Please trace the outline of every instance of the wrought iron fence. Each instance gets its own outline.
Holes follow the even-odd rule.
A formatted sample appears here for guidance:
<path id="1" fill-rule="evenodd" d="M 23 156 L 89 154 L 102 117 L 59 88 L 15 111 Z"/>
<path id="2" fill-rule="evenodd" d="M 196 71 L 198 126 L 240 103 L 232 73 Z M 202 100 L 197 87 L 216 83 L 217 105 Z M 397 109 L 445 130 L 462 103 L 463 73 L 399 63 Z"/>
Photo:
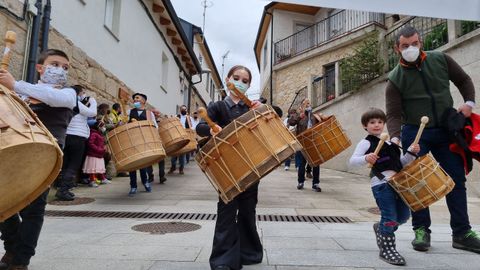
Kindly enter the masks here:
<path id="1" fill-rule="evenodd" d="M 398 34 L 401 29 L 408 25 L 412 26 L 416 28 L 420 34 L 423 45 L 423 50 L 433 50 L 442 46 L 448 43 L 448 33 L 447 20 L 445 19 L 425 17 L 413 17 L 407 21 L 390 32 L 385 36 L 385 41 L 387 45 L 388 55 L 388 61 L 387 61 L 389 70 L 392 70 L 397 64 L 399 60 L 399 57 L 394 50 L 395 41 Z"/>
<path id="2" fill-rule="evenodd" d="M 462 21 L 460 22 L 461 26 L 461 31 L 460 36 L 462 36 L 479 28 L 480 28 L 480 22 L 476 21 Z"/>
<path id="3" fill-rule="evenodd" d="M 371 12 L 348 10 L 342 10 L 324 19 L 309 27 L 275 43 L 274 47 L 275 51 L 275 64 L 317 47 L 328 41 L 341 35 L 352 31 L 370 23 L 376 23 L 384 25 L 385 18 L 384 14 Z"/>

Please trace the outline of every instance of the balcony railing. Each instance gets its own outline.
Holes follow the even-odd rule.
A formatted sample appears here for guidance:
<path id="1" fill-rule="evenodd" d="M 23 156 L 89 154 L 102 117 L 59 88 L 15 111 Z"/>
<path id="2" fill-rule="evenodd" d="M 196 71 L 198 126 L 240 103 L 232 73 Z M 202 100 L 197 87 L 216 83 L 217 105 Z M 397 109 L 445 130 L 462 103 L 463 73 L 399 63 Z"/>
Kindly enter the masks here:
<path id="1" fill-rule="evenodd" d="M 347 10 L 343 10 L 325 19 L 286 38 L 275 43 L 275 64 L 276 64 L 293 57 L 320 46 L 324 43 L 368 24 L 373 23 L 384 25 L 385 18 L 384 14 L 360 11 Z"/>

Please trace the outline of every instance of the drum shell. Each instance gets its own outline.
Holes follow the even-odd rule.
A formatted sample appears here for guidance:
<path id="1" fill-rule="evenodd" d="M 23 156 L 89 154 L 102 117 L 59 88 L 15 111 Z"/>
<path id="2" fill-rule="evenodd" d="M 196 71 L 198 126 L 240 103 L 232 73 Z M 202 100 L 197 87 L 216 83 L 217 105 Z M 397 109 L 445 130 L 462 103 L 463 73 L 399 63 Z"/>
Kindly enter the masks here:
<path id="1" fill-rule="evenodd" d="M 293 135 L 288 130 L 273 109 L 266 104 L 255 110 L 251 110 L 234 120 L 215 136 L 211 138 L 199 151 L 195 157 L 198 164 L 219 194 L 221 199 L 226 203 L 232 200 L 239 194 L 265 176 L 293 154 L 301 149 L 301 146 Z"/>
<path id="2" fill-rule="evenodd" d="M 303 148 L 302 153 L 309 164 L 313 166 L 317 166 L 329 160 L 337 155 L 350 146 L 351 146 L 351 141 L 343 130 L 340 124 L 333 115 L 326 120 L 304 131 L 296 136 Z"/>
<path id="3" fill-rule="evenodd" d="M 0 221 L 2 221 L 19 211 L 34 200 L 42 193 L 48 189 L 51 184 L 56 178 L 61 170 L 63 159 L 63 154 L 54 137 L 36 116 L 32 110 L 19 98 L 15 94 L 8 92 L 9 90 L 0 85 L 0 177 Z"/>
<path id="4" fill-rule="evenodd" d="M 107 136 L 108 146 L 112 155 L 112 160 L 114 161 L 117 171 L 122 172 L 128 172 L 144 168 L 156 163 L 165 158 L 165 152 L 157 129 L 152 121 L 146 120 L 141 121 L 135 121 L 118 127 L 110 131 Z"/>
<path id="5" fill-rule="evenodd" d="M 451 178 L 434 158 L 430 153 L 421 157 L 404 167 L 402 170 L 391 177 L 388 182 L 396 191 L 402 199 L 412 211 L 417 211 L 425 208 L 442 198 L 454 188 L 454 182 Z"/>
<path id="6" fill-rule="evenodd" d="M 187 145 L 190 141 L 186 129 L 182 125 L 179 118 L 171 115 L 170 117 L 165 117 L 160 119 L 158 131 L 164 147 L 166 154 L 169 156 L 178 151 Z"/>
<path id="7" fill-rule="evenodd" d="M 169 155 L 173 157 L 183 155 L 183 154 L 191 152 L 197 149 L 197 146 L 196 133 L 194 130 L 190 129 L 186 129 L 187 134 L 189 138 L 189 143 L 185 146 L 179 150 Z"/>

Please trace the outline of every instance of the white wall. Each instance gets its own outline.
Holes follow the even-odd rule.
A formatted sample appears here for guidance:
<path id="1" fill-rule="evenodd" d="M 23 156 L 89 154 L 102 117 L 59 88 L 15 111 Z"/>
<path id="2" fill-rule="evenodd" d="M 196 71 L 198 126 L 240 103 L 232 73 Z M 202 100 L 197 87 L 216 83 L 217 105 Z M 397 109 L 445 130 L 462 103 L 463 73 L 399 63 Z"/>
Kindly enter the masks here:
<path id="1" fill-rule="evenodd" d="M 212 101 L 211 97 L 211 93 L 207 91 L 207 87 L 209 87 L 210 81 L 210 79 L 212 75 L 212 73 L 206 74 L 208 73 L 204 73 L 200 75 L 196 75 L 191 79 L 195 82 L 199 80 L 200 80 L 199 76 L 202 76 L 202 81 L 194 86 L 197 88 L 199 94 L 203 99 L 206 103 L 208 105 L 210 101 Z M 198 59 L 202 58 L 202 60 L 201 64 L 202 70 L 206 70 L 208 69 L 212 71 L 213 73 L 213 69 L 207 65 L 207 59 L 208 55 L 203 54 L 199 44 L 195 40 L 194 49 L 195 55 L 196 55 Z"/>
<path id="2" fill-rule="evenodd" d="M 75 45 L 79 47 L 106 69 L 116 76 L 132 89 L 147 94 L 149 103 L 163 112 L 169 114 L 175 113 L 176 105 L 183 103 L 182 96 L 180 92 L 179 69 L 172 54 L 146 13 L 139 1 L 121 1 L 120 23 L 118 41 L 104 26 L 105 0 L 87 0 L 85 5 L 79 0 L 52 0 L 52 18 L 51 25 L 68 38 L 72 40 Z M 162 74 L 161 65 L 162 61 L 162 51 L 169 58 L 167 93 L 160 89 Z"/>

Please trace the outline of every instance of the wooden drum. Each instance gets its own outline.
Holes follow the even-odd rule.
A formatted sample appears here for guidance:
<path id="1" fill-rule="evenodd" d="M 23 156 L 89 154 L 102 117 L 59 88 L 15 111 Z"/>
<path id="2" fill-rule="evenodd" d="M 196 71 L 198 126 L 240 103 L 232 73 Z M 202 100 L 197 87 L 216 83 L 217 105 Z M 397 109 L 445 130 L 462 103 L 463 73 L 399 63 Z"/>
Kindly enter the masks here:
<path id="1" fill-rule="evenodd" d="M 297 135 L 297 139 L 303 147 L 302 152 L 308 163 L 313 166 L 317 166 L 329 160 L 350 146 L 351 142 L 334 116 L 332 115 L 327 118 L 327 120 L 323 121 L 317 125 L 314 126 Z"/>
<path id="2" fill-rule="evenodd" d="M 193 151 L 197 149 L 197 142 L 196 133 L 194 130 L 190 129 L 186 129 L 187 134 L 189 139 L 189 143 L 185 146 L 179 150 L 169 155 L 173 157 L 182 155 Z"/>
<path id="3" fill-rule="evenodd" d="M 172 154 L 178 151 L 182 148 L 189 144 L 190 140 L 186 130 L 182 125 L 179 118 L 171 115 L 170 117 L 161 118 L 158 131 L 162 140 L 165 151 L 168 156 L 172 156 Z"/>
<path id="4" fill-rule="evenodd" d="M 165 152 L 157 129 L 152 121 L 146 120 L 141 121 L 135 121 L 118 127 L 110 131 L 107 136 L 108 138 L 108 146 L 112 154 L 112 158 L 115 164 L 117 171 L 122 172 L 128 172 L 147 167 L 165 158 Z"/>
<path id="5" fill-rule="evenodd" d="M 439 164 L 430 153 L 421 157 L 404 167 L 401 171 L 391 177 L 388 182 L 395 190 L 412 211 L 417 211 L 425 208 L 442 198 L 452 190 L 455 184 L 449 175 L 441 168 Z"/>
<path id="6" fill-rule="evenodd" d="M 234 120 L 206 143 L 195 157 L 198 164 L 219 194 L 221 198 L 226 204 L 253 184 L 257 182 L 297 151 L 301 149 L 301 146 L 293 135 L 288 130 L 273 109 L 266 104 L 255 110 L 251 110 Z"/>
<path id="7" fill-rule="evenodd" d="M 56 178 L 61 170 L 63 154 L 54 137 L 36 116 L 32 110 L 15 94 L 0 84 L 0 222 L 11 216 L 22 209 L 34 200 L 42 193 L 47 190 L 49 186 Z"/>

